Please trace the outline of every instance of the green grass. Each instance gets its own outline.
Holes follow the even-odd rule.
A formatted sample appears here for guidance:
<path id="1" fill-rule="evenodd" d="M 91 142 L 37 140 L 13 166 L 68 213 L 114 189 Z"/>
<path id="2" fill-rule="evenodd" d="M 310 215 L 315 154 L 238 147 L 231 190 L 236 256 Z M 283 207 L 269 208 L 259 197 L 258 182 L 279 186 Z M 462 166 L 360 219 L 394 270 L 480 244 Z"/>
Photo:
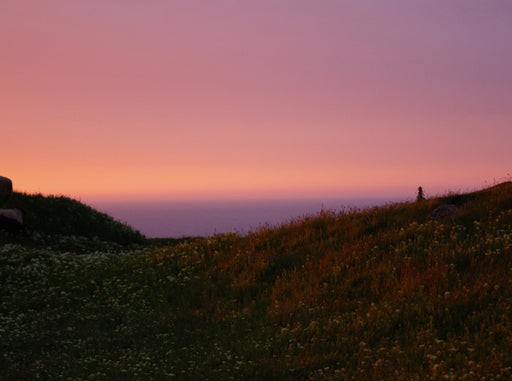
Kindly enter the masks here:
<path id="1" fill-rule="evenodd" d="M 9 240 L 0 241 L 0 379 L 130 380 L 141 379 L 167 380 L 240 379 L 311 380 L 334 379 L 511 379 L 512 371 L 512 184 L 506 183 L 484 191 L 447 196 L 416 203 L 395 204 L 369 210 L 337 212 L 326 211 L 285 224 L 278 228 L 263 228 L 244 237 L 233 234 L 177 241 L 144 242 L 137 247 L 124 248 L 104 235 L 104 246 L 75 251 L 58 246 L 52 247 Z M 440 220 L 428 221 L 429 214 L 442 203 L 456 203 L 461 210 L 457 215 Z M 93 233 L 70 235 L 60 232 L 54 240 L 80 241 Z M 95 240 L 88 238 L 85 247 Z"/>
<path id="2" fill-rule="evenodd" d="M 13 235 L 0 231 L 0 242 L 18 243 L 38 248 L 84 252 L 117 248 L 146 243 L 146 239 L 140 232 L 136 231 L 126 224 L 117 221 L 108 215 L 97 211 L 90 207 L 76 200 L 62 196 L 44 196 L 40 194 L 30 194 L 14 192 L 12 196 L 4 203 L 3 208 L 19 208 L 24 212 L 23 220 L 27 235 Z"/>

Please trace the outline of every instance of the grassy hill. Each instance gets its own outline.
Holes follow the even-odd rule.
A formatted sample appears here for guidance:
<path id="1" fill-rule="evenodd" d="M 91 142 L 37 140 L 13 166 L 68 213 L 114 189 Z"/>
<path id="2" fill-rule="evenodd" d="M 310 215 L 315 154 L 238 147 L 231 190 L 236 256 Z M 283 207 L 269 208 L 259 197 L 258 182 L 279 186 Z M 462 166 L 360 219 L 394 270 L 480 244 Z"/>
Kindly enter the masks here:
<path id="1" fill-rule="evenodd" d="M 1 303 L 0 308 L 0 379 L 86 379 L 90 380 L 171 379 L 196 380 L 210 379 L 287 380 L 360 379 L 510 379 L 512 375 L 512 183 L 505 183 L 479 192 L 449 195 L 420 202 L 397 204 L 367 210 L 327 211 L 243 236 L 227 234 L 181 242 L 167 246 L 115 252 L 68 253 L 10 243 L 0 246 Z M 429 219 L 433 210 L 441 204 L 456 204 L 458 213 L 441 219 Z"/>
<path id="2" fill-rule="evenodd" d="M 23 219 L 27 235 L 19 236 L 4 234 L 0 236 L 5 241 L 31 243 L 37 246 L 49 246 L 67 249 L 80 249 L 87 250 L 97 247 L 105 247 L 108 243 L 112 246 L 118 245 L 141 244 L 146 242 L 145 238 L 140 232 L 136 231 L 129 226 L 115 220 L 107 214 L 101 213 L 78 201 L 64 196 L 44 196 L 40 194 L 29 194 L 14 192 L 3 208 L 18 208 L 24 211 Z"/>

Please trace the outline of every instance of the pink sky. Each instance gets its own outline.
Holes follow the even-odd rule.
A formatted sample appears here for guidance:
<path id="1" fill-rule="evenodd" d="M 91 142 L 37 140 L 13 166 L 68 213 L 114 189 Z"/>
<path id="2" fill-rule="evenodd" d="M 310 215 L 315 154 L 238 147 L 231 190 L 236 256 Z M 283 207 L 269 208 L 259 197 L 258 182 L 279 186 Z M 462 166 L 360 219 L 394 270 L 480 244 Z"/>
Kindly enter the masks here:
<path id="1" fill-rule="evenodd" d="M 260 1 L 220 0 L 216 1 L 20 0 L 0 2 L 0 175 L 11 177 L 17 190 L 92 199 L 149 198 L 185 199 L 190 198 L 333 197 L 413 195 L 419 184 L 430 194 L 482 187 L 512 174 L 512 2 L 460 0 L 448 1 L 290 0 Z"/>

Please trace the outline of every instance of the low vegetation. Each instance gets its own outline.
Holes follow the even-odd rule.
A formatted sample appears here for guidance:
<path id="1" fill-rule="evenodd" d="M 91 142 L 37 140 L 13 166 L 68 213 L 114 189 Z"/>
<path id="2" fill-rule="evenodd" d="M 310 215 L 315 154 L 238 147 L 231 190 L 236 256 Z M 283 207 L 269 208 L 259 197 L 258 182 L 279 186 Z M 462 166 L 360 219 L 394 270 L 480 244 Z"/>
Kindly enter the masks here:
<path id="1" fill-rule="evenodd" d="M 145 379 L 225 380 L 424 379 L 511 379 L 512 373 L 512 183 L 505 183 L 487 190 L 364 210 L 327 211 L 297 219 L 277 228 L 262 228 L 245 236 L 227 234 L 156 245 L 147 240 L 138 247 L 105 246 L 83 250 L 68 250 L 66 245 L 50 247 L 31 245 L 2 236 L 0 243 L 0 379 L 133 380 Z M 430 219 L 431 212 L 441 204 L 456 204 L 458 213 L 441 219 Z M 60 231 L 54 241 L 83 239 Z"/>
<path id="2" fill-rule="evenodd" d="M 99 212 L 88 206 L 76 200 L 63 196 L 44 196 L 40 194 L 29 194 L 15 192 L 3 206 L 5 208 L 17 208 L 22 210 L 26 234 L 20 235 L 13 235 L 0 231 L 0 242 L 18 243 L 38 248 L 66 250 L 85 252 L 92 250 L 104 250 L 146 243 L 146 238 L 139 232 L 134 230 L 128 225 L 115 220 L 107 214 Z"/>

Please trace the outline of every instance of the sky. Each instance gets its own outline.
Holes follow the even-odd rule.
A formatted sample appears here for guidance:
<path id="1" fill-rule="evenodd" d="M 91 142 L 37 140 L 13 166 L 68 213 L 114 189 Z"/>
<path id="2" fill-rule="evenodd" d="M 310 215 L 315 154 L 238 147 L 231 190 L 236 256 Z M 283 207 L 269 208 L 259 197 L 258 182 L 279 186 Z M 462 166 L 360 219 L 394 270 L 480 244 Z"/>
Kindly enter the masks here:
<path id="1" fill-rule="evenodd" d="M 0 2 L 0 175 L 10 177 L 18 191 L 65 195 L 86 200 L 133 199 L 230 199 L 286 197 L 360 197 L 414 195 L 420 184 L 427 194 L 476 189 L 510 177 L 512 129 L 512 2 L 505 0 L 485 1 L 335 0 L 211 0 L 100 0 L 20 0 Z"/>

